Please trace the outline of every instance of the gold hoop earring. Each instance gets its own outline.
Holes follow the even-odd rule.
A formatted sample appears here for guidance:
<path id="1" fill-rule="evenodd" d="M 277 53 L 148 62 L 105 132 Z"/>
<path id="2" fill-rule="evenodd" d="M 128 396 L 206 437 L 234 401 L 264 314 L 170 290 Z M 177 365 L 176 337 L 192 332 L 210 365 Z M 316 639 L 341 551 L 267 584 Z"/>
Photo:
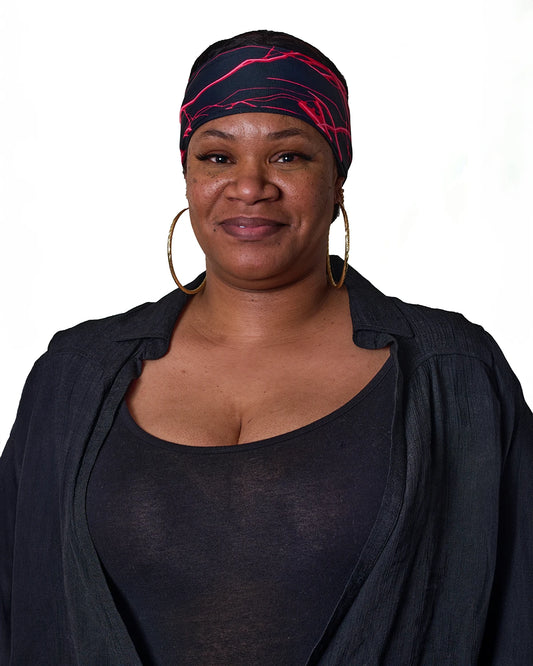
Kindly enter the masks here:
<path id="1" fill-rule="evenodd" d="M 348 265 L 348 260 L 350 244 L 349 220 L 342 199 L 338 203 L 338 204 L 343 216 L 345 232 L 345 243 L 344 262 L 343 267 L 339 281 L 335 282 L 332 272 L 330 260 L 329 245 L 329 237 L 328 237 L 327 260 L 327 272 L 328 278 L 332 286 L 339 289 L 342 287 L 345 279 Z"/>
<path id="2" fill-rule="evenodd" d="M 189 208 L 185 208 L 178 213 L 173 220 L 169 231 L 167 243 L 167 255 L 171 274 L 178 287 L 185 293 L 189 295 L 193 295 L 204 289 L 206 277 L 199 286 L 194 289 L 189 289 L 181 284 L 176 275 L 174 270 L 172 258 L 172 240 L 175 226 L 182 214 L 186 212 Z"/>

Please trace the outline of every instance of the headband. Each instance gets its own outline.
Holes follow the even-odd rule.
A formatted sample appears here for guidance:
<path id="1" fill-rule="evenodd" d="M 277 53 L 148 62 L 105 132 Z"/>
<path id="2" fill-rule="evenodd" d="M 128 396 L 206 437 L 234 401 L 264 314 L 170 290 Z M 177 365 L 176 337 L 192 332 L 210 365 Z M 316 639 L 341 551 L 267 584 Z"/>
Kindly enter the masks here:
<path id="1" fill-rule="evenodd" d="M 346 89 L 337 75 L 324 65 L 311 57 L 295 51 L 275 47 L 255 46 L 244 46 L 219 54 L 211 59 L 192 75 L 187 86 L 180 114 L 181 129 L 180 146 L 182 162 L 185 162 L 188 144 L 194 131 L 203 124 L 217 118 L 234 114 L 254 112 L 266 112 L 292 116 L 307 122 L 323 135 L 331 147 L 342 175 L 346 176 L 352 157 L 349 110 Z"/>

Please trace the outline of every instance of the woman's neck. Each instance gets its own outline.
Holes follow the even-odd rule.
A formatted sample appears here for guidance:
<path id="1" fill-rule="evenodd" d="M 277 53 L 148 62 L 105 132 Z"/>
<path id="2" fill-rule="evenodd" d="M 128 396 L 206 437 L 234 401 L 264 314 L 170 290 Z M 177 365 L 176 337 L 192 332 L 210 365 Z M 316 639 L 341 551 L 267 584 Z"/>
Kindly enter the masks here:
<path id="1" fill-rule="evenodd" d="M 333 289 L 328 283 L 324 276 L 311 275 L 295 283 L 279 288 L 255 291 L 240 289 L 209 275 L 204 290 L 192 299 L 187 309 L 187 317 L 188 325 L 194 328 L 196 334 L 210 341 L 233 346 L 263 343 L 271 345 L 291 342 L 302 338 L 307 333 L 312 334 L 328 325 L 335 309 L 345 301 L 346 297 L 343 290 Z"/>

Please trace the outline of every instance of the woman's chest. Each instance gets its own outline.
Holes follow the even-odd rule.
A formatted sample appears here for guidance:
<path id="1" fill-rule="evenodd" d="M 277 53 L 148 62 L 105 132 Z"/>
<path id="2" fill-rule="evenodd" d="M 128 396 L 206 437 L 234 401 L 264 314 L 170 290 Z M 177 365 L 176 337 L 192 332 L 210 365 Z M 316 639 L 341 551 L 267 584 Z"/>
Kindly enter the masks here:
<path id="1" fill-rule="evenodd" d="M 130 391 L 127 405 L 138 425 L 157 437 L 178 443 L 199 446 L 220 446 L 259 440 L 285 433 L 313 422 L 329 414 L 350 400 L 372 381 L 389 356 L 389 349 L 364 350 L 351 345 L 333 349 L 328 345 L 307 349 L 303 346 L 290 349 L 246 350 L 223 350 L 218 353 L 200 354 L 190 350 L 146 364 L 140 377 Z"/>

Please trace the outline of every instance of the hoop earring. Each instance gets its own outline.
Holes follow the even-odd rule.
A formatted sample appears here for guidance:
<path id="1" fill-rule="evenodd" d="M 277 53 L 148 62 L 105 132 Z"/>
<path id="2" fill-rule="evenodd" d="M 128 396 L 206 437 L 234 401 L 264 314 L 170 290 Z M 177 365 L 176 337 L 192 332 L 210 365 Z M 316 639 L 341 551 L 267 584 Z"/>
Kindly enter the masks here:
<path id="1" fill-rule="evenodd" d="M 345 232 L 345 245 L 344 262 L 342 272 L 339 281 L 335 282 L 332 272 L 330 260 L 329 245 L 329 237 L 328 237 L 327 260 L 327 274 L 331 285 L 335 288 L 340 289 L 343 285 L 346 276 L 350 244 L 349 220 L 342 199 L 338 204 L 343 216 Z"/>
<path id="2" fill-rule="evenodd" d="M 189 289 L 181 284 L 176 275 L 174 270 L 172 258 L 172 240 L 175 226 L 182 214 L 186 212 L 189 208 L 185 208 L 178 213 L 173 220 L 169 231 L 167 243 L 167 255 L 171 274 L 178 287 L 185 293 L 189 295 L 193 295 L 204 289 L 206 277 L 199 286 L 194 289 Z"/>

